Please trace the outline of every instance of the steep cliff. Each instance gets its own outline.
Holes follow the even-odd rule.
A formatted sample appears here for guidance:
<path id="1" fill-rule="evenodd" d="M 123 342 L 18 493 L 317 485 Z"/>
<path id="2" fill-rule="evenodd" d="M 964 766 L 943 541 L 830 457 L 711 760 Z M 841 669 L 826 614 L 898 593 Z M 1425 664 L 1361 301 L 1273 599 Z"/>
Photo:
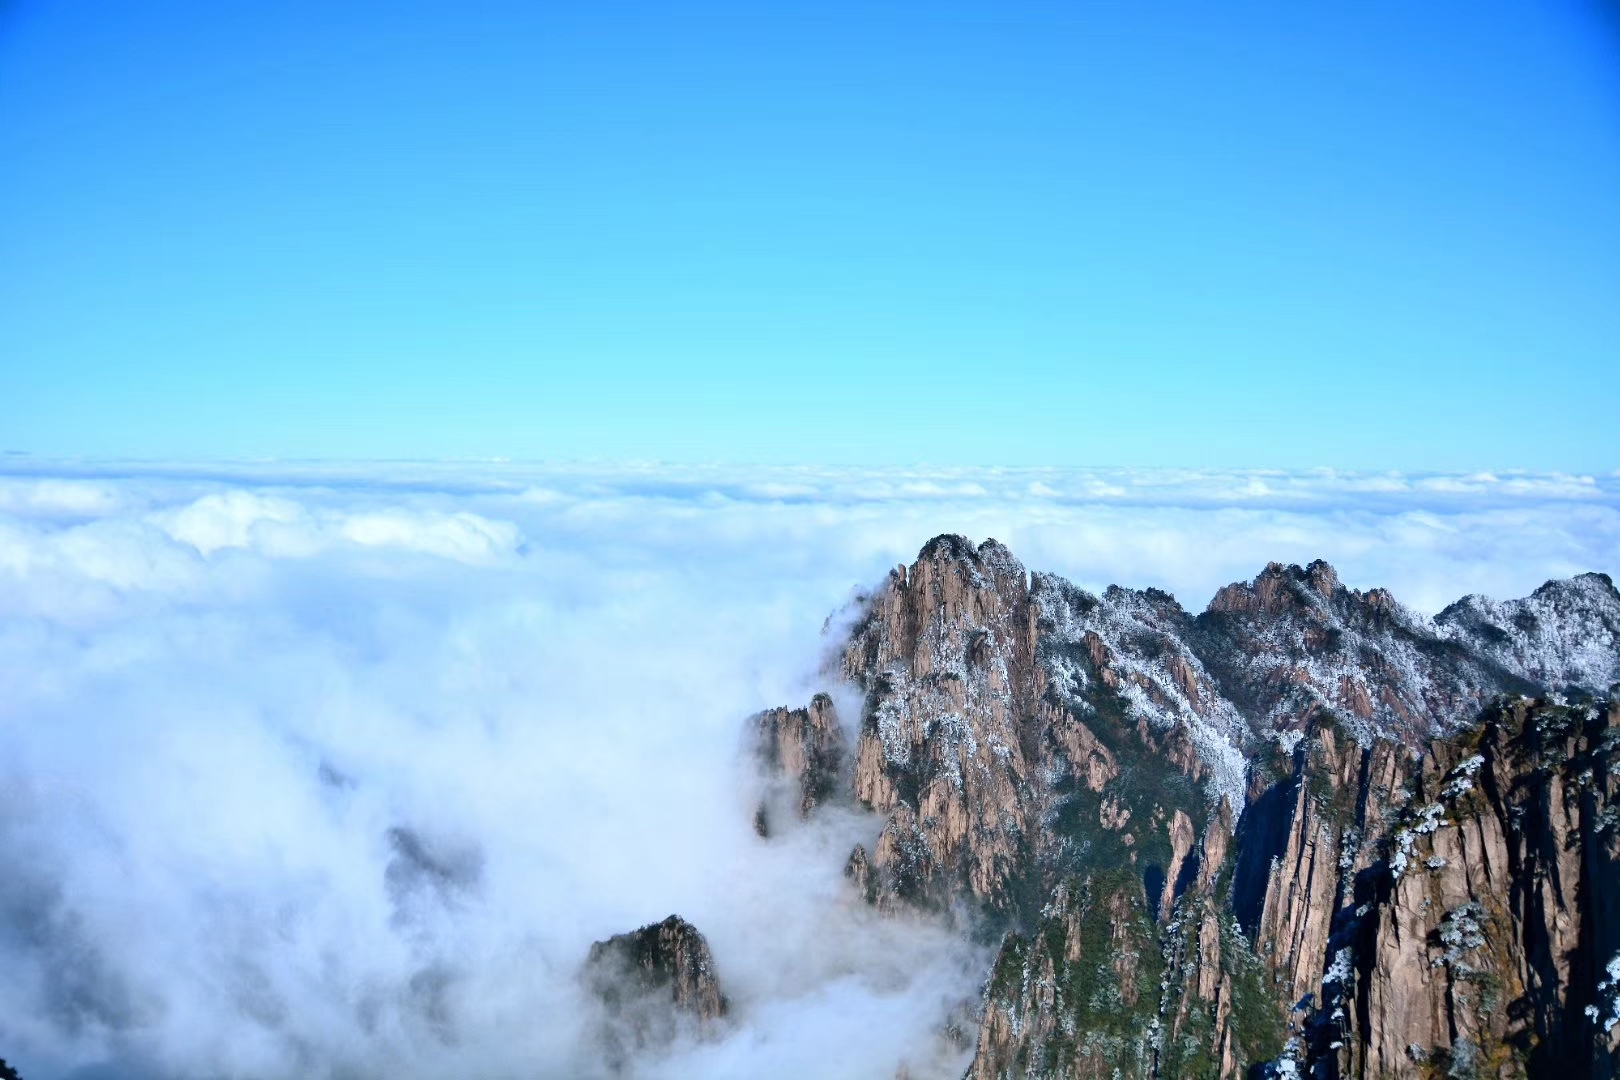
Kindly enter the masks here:
<path id="1" fill-rule="evenodd" d="M 1159 937 L 1167 970 L 1157 1016 L 1142 1017 L 1160 1054 L 1151 1069 L 1122 1069 L 1122 1075 L 1227 1076 L 1281 1048 L 1271 1070 L 1329 1077 L 1462 1076 L 1615 1075 L 1620 980 L 1614 917 L 1620 900 L 1612 751 L 1620 742 L 1620 707 L 1604 702 L 1561 704 L 1521 700 L 1489 710 L 1480 723 L 1412 751 L 1386 739 L 1361 748 L 1333 721 L 1317 722 L 1295 748 L 1293 770 L 1253 802 L 1229 858 L 1219 818 L 1206 833 L 1199 872 Z M 980 1047 L 997 1055 L 1002 1002 L 992 977 Z M 982 1075 L 1087 1075 L 1052 1069 Z M 1022 1041 L 1041 1038 L 1041 1022 L 1029 1022 Z"/>
<path id="2" fill-rule="evenodd" d="M 1366 908 L 1347 912 L 1345 942 L 1327 955 L 1342 1015 L 1329 1013 L 1311 1048 L 1325 1075 L 1400 1076 L 1419 1071 L 1451 1076 L 1614 1076 L 1620 1068 L 1620 843 L 1616 747 L 1620 745 L 1620 705 L 1609 703 L 1556 704 L 1520 701 L 1490 711 L 1478 728 L 1429 745 L 1408 774 L 1409 797 L 1380 840 L 1382 860 L 1363 888 Z"/>
<path id="3" fill-rule="evenodd" d="M 767 786 L 756 811 L 754 823 L 757 834 L 768 837 L 773 830 L 772 819 L 785 811 L 803 819 L 820 805 L 839 794 L 847 755 L 845 739 L 831 697 L 817 693 L 806 709 L 773 708 L 757 715 L 753 721 L 754 753 L 767 778 Z"/>
<path id="4" fill-rule="evenodd" d="M 844 674 L 868 693 L 854 763 L 853 790 L 857 801 L 887 818 L 874 852 L 856 854 L 879 905 L 903 902 L 948 910 L 963 898 L 1000 910 L 1012 905 L 1016 877 L 1033 841 L 1031 772 L 1036 698 L 1033 613 L 1025 570 L 1004 548 L 990 540 L 976 549 L 960 537 L 940 537 L 926 545 L 913 566 L 895 570 L 871 601 L 843 656 Z"/>

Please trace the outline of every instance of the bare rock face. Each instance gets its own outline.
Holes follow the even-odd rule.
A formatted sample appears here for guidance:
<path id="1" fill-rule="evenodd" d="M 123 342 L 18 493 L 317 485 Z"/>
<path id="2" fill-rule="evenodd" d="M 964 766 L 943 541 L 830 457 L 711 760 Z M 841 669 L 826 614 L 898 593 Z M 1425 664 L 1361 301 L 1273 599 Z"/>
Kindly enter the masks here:
<path id="1" fill-rule="evenodd" d="M 1156 894 L 1132 876 L 1100 871 L 1060 884 L 1028 930 L 1008 933 L 986 988 L 974 1077 L 1182 1076 L 1307 1075 L 1318 1077 L 1612 1077 L 1620 1072 L 1620 703 L 1557 704 L 1523 699 L 1488 711 L 1481 723 L 1413 750 L 1385 740 L 1363 749 L 1331 723 L 1318 723 L 1294 751 L 1295 769 L 1252 806 L 1234 844 L 1225 805 L 1207 823 L 1193 880 L 1155 927 L 1144 903 Z"/>
<path id="2" fill-rule="evenodd" d="M 1242 931 L 1249 936 L 1274 985 L 1290 1006 L 1320 994 L 1334 916 L 1350 901 L 1354 878 L 1376 854 L 1376 839 L 1389 812 L 1388 797 L 1401 798 L 1408 754 L 1396 743 L 1382 740 L 1364 749 L 1331 722 L 1315 722 L 1294 750 L 1292 770 L 1257 799 L 1242 819 L 1231 897 L 1233 915 Z"/>
<path id="3" fill-rule="evenodd" d="M 1156 869 L 1168 897 L 1182 889 L 1175 843 L 1187 846 L 1208 811 L 1199 785 L 1219 772 L 1238 799 L 1242 793 L 1241 718 L 1222 701 L 1196 657 L 1173 636 L 1191 621 L 1166 593 L 1143 595 L 1114 590 L 1101 602 L 1047 575 L 1030 576 L 1003 546 L 947 536 L 929 542 L 911 567 L 896 569 L 870 602 L 843 655 L 843 673 L 867 693 L 852 782 L 855 800 L 886 818 L 876 847 L 852 860 L 862 885 L 880 907 L 907 905 L 1014 920 L 1038 910 L 1053 887 L 1080 862 Z M 1154 711 L 1156 701 L 1186 714 Z"/>
<path id="4" fill-rule="evenodd" d="M 1557 705 L 1522 701 L 1490 712 L 1478 729 L 1430 745 L 1412 773 L 1409 798 L 1383 840 L 1384 858 L 1368 910 L 1356 919 L 1353 939 L 1329 958 L 1345 985 L 1343 1016 L 1330 1016 L 1316 1048 L 1336 1069 L 1370 1077 L 1406 1076 L 1421 1068 L 1453 1076 L 1613 1076 L 1620 1072 L 1620 810 L 1620 759 L 1620 705 Z"/>
<path id="5" fill-rule="evenodd" d="M 768 789 L 755 815 L 755 831 L 766 837 L 772 832 L 773 807 L 787 807 L 802 820 L 822 804 L 841 795 L 840 783 L 847 758 L 846 741 L 830 696 L 817 694 L 806 709 L 775 708 L 758 714 L 753 721 L 756 755 L 768 778 Z"/>
<path id="6" fill-rule="evenodd" d="M 592 945 L 582 972 L 584 985 L 603 1005 L 604 1021 L 598 1034 L 606 1061 L 616 1069 L 623 1068 L 632 1053 L 666 1047 L 682 1035 L 703 1038 L 717 1034 L 729 1010 L 706 939 L 692 925 L 673 914 L 663 921 Z"/>
<path id="7" fill-rule="evenodd" d="M 872 599 L 843 656 L 844 674 L 868 693 L 854 768 L 855 799 L 888 819 L 869 863 L 869 880 L 880 905 L 903 902 L 948 910 L 960 897 L 1004 909 L 1031 832 L 1029 725 L 1035 702 L 1034 624 L 1025 571 L 1004 547 L 990 540 L 976 548 L 961 537 L 930 540 L 912 567 L 896 569 Z"/>

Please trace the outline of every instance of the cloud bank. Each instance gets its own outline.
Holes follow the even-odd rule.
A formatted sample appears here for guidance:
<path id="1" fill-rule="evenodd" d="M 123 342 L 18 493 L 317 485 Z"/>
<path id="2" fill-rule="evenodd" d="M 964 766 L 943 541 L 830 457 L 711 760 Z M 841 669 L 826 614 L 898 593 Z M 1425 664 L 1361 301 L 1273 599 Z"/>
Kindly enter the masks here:
<path id="1" fill-rule="evenodd" d="M 747 469 L 643 466 L 389 465 L 114 466 L 13 461 L 0 476 L 0 1046 L 28 1077 L 575 1077 L 595 1074 L 581 1039 L 593 1017 L 573 978 L 589 942 L 678 912 L 705 931 L 742 1020 L 728 1038 L 642 1063 L 651 1077 L 886 1076 L 905 1058 L 920 1077 L 934 1065 L 932 1034 L 956 998 L 972 992 L 982 958 L 933 926 L 881 920 L 849 903 L 839 875 L 845 853 L 878 826 L 850 813 L 765 844 L 752 835 L 742 721 L 758 708 L 803 702 L 821 686 L 822 621 L 939 531 L 1002 539 L 1027 563 L 1095 589 L 1112 582 L 1169 589 L 1195 610 L 1226 582 L 1252 577 L 1267 560 L 1329 559 L 1352 587 L 1388 586 L 1409 606 L 1431 612 L 1467 592 L 1521 596 L 1549 577 L 1620 569 L 1620 476 L 965 470 Z"/>

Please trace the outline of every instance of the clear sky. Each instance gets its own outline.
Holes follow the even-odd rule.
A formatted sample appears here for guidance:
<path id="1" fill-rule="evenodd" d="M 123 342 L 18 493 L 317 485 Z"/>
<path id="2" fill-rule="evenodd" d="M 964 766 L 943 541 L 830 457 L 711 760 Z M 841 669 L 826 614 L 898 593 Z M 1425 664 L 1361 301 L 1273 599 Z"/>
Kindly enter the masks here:
<path id="1" fill-rule="evenodd" d="M 1620 17 L 1590 1 L 1281 4 L 891 3 L 83 3 L 0 0 L 0 448 L 50 456 L 659 458 L 674 460 L 1614 469 L 1620 461 Z"/>

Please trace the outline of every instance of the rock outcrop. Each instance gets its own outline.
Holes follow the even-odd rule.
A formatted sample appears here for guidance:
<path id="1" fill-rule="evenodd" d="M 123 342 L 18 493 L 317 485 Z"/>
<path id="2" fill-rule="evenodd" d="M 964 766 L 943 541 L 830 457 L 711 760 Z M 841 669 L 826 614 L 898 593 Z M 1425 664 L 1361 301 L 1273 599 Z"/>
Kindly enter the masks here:
<path id="1" fill-rule="evenodd" d="M 684 1035 L 703 1039 L 717 1034 L 729 1010 L 706 939 L 692 925 L 673 914 L 663 921 L 592 945 L 581 976 L 587 988 L 603 1007 L 603 1021 L 597 1033 L 606 1062 L 620 1070 L 634 1052 L 665 1048 Z"/>
<path id="2" fill-rule="evenodd" d="M 1024 567 L 992 540 L 976 548 L 960 537 L 939 537 L 924 547 L 915 565 L 896 569 L 871 600 L 843 655 L 844 675 L 868 693 L 854 762 L 853 793 L 860 804 L 886 817 L 885 827 L 867 863 L 868 884 L 881 906 L 900 902 L 947 910 L 963 898 L 1001 910 L 1011 906 L 1016 874 L 1033 841 L 1030 777 L 1036 700 L 1033 611 Z"/>
<path id="3" fill-rule="evenodd" d="M 847 754 L 845 739 L 831 697 L 817 693 L 806 709 L 774 708 L 758 714 L 752 721 L 755 753 L 767 777 L 767 789 L 755 813 L 755 829 L 762 837 L 772 834 L 772 817 L 786 810 L 803 820 L 824 802 L 839 795 Z"/>
<path id="4" fill-rule="evenodd" d="M 1338 1077 L 1616 1075 L 1620 1064 L 1620 814 L 1613 801 L 1620 784 L 1620 704 L 1563 705 L 1521 700 L 1491 711 L 1480 725 L 1432 742 L 1417 756 L 1387 741 L 1361 750 L 1330 725 L 1319 725 L 1296 750 L 1297 770 L 1270 794 L 1286 798 L 1257 814 L 1227 866 L 1225 827 L 1219 816 L 1205 833 L 1202 868 L 1155 941 L 1130 905 L 1150 895 L 1129 878 L 1087 877 L 1077 906 L 1073 886 L 1060 886 L 1029 934 L 1010 933 L 988 983 L 974 1078 L 1091 1075 L 1232 1076 L 1274 1054 L 1276 1073 Z M 1153 1009 L 1142 1009 L 1140 992 L 1149 985 L 1162 992 Z M 1090 903 L 1102 881 L 1108 904 Z"/>

